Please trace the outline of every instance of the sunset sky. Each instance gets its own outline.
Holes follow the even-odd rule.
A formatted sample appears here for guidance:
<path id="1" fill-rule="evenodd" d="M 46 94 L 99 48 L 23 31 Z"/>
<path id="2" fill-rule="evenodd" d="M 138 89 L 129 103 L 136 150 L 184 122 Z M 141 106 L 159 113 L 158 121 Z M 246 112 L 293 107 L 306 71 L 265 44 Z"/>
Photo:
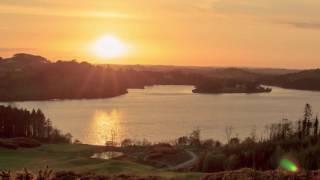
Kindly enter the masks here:
<path id="1" fill-rule="evenodd" d="M 125 0 L 0 0 L 0 56 L 8 57 L 17 52 L 26 52 L 44 56 L 54 61 L 59 59 L 68 60 L 72 59 L 85 60 L 94 63 L 151 64 L 212 66 L 236 66 L 298 68 L 314 68 L 320 66 L 320 0 L 314 0 Z M 106 35 L 114 38 L 127 48 L 119 57 L 100 57 L 91 51 L 93 44 Z"/>

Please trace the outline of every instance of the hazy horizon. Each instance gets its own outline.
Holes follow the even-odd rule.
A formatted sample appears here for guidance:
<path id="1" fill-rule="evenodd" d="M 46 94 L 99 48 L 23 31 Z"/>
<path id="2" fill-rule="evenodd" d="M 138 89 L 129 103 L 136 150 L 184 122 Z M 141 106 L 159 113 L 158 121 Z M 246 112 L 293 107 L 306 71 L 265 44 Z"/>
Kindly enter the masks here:
<path id="1" fill-rule="evenodd" d="M 89 63 L 95 65 L 103 65 L 122 66 L 148 66 L 153 67 L 151 66 L 158 67 L 156 66 L 163 67 L 172 67 L 191 68 L 215 68 L 219 69 L 228 68 L 249 69 L 256 69 L 285 70 L 290 70 L 295 71 L 313 69 L 319 69 L 318 67 L 302 68 L 297 67 L 299 68 L 281 67 L 273 67 L 261 66 L 263 67 L 255 66 L 235 66 L 229 65 L 231 66 L 207 65 L 186 65 L 180 64 L 182 65 L 176 64 L 128 64 L 113 62 L 96 62 L 88 60 L 76 59 L 46 59 L 49 61 L 53 63 L 59 61 L 75 61 L 80 63 L 83 62 Z M 15 54 L 29 54 L 29 53 L 21 52 L 17 52 L 13 54 L 5 57 L 6 56 L 0 56 L 1 58 L 6 59 L 12 58 Z M 37 54 L 32 54 L 30 53 L 30 55 L 40 56 L 46 58 L 48 58 Z"/>

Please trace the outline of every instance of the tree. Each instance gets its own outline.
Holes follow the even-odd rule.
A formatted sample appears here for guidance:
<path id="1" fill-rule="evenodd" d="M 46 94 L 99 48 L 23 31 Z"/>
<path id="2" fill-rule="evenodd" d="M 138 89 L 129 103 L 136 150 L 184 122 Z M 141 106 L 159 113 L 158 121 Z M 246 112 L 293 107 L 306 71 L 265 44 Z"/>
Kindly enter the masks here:
<path id="1" fill-rule="evenodd" d="M 312 126 L 311 120 L 312 118 L 312 108 L 310 104 L 306 104 L 305 106 L 304 113 L 304 122 L 303 120 L 304 134 L 305 136 L 309 136 L 310 134 L 310 130 Z"/>
<path id="2" fill-rule="evenodd" d="M 292 132 L 291 125 L 290 121 L 287 119 L 283 119 L 281 125 L 280 123 L 281 127 L 281 138 L 284 139 L 289 136 L 290 136 Z"/>
<path id="3" fill-rule="evenodd" d="M 107 139 L 105 143 L 106 147 L 107 146 L 113 147 L 116 146 L 116 131 L 113 129 L 111 129 L 110 134 L 110 139 L 106 138 Z"/>
<path id="4" fill-rule="evenodd" d="M 191 147 L 192 146 L 199 146 L 201 145 L 200 138 L 200 129 L 195 129 L 190 135 L 189 139 Z"/>
<path id="5" fill-rule="evenodd" d="M 214 147 L 215 143 L 215 141 L 211 139 L 206 139 L 208 140 L 204 140 L 202 143 L 202 145 L 205 149 L 209 149 L 213 147 Z"/>
<path id="6" fill-rule="evenodd" d="M 250 134 L 251 138 L 255 143 L 256 139 L 256 126 L 253 126 L 252 130 Z"/>
<path id="7" fill-rule="evenodd" d="M 232 126 L 227 126 L 225 129 L 226 136 L 227 140 L 227 142 L 229 142 L 232 134 L 233 128 Z"/>
<path id="8" fill-rule="evenodd" d="M 229 142 L 230 145 L 239 145 L 240 143 L 240 142 L 239 138 L 235 137 L 233 138 L 231 138 Z"/>
<path id="9" fill-rule="evenodd" d="M 188 137 L 184 136 L 180 137 L 179 137 L 177 141 L 178 146 L 179 145 L 183 145 L 183 146 L 187 145 L 189 140 Z"/>
<path id="10" fill-rule="evenodd" d="M 306 134 L 307 129 L 306 131 L 307 127 L 307 120 L 305 117 L 302 122 L 302 137 L 305 137 L 307 133 Z"/>
<path id="11" fill-rule="evenodd" d="M 302 137 L 302 123 L 300 119 L 298 122 L 298 127 L 297 131 L 299 131 L 297 133 L 299 138 L 301 139 Z"/>
<path id="12" fill-rule="evenodd" d="M 305 107 L 304 113 L 304 117 L 308 120 L 311 120 L 313 112 L 312 114 L 312 106 L 310 104 L 306 104 Z"/>
<path id="13" fill-rule="evenodd" d="M 121 147 L 125 147 L 132 146 L 133 145 L 133 141 L 130 139 L 124 139 L 121 143 Z"/>
<path id="14" fill-rule="evenodd" d="M 70 133 L 66 133 L 68 134 L 65 134 L 66 142 L 68 143 L 72 143 L 72 139 L 73 137 Z"/>
<path id="15" fill-rule="evenodd" d="M 318 129 L 319 123 L 318 116 L 316 116 L 314 124 L 314 131 L 313 135 L 316 136 L 318 136 Z"/>
<path id="16" fill-rule="evenodd" d="M 50 120 L 46 118 L 42 111 L 40 109 L 36 110 L 29 111 L 24 109 L 19 109 L 15 107 L 9 106 L 0 106 L 0 138 L 28 137 L 32 137 L 33 138 L 38 139 L 49 142 L 60 142 L 69 143 L 71 138 L 71 134 L 65 134 L 67 135 L 62 134 L 59 130 L 53 128 Z"/>

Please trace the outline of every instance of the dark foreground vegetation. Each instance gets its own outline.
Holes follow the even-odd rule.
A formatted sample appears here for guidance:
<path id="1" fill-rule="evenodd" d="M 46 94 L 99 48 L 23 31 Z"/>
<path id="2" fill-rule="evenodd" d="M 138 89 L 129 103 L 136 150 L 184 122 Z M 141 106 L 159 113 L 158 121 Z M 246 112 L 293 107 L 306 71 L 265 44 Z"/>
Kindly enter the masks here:
<path id="1" fill-rule="evenodd" d="M 278 170 L 260 171 L 252 169 L 247 168 L 234 171 L 226 171 L 208 174 L 205 175 L 200 178 L 202 180 L 310 180 L 318 180 L 320 177 L 320 172 L 319 170 L 313 171 L 306 171 L 295 173 L 291 173 L 284 171 Z"/>
<path id="2" fill-rule="evenodd" d="M 5 148 L 11 149 L 26 148 L 32 148 L 39 147 L 41 144 L 41 142 L 31 138 L 18 137 L 20 138 L 1 138 L 0 141 L 0 147 Z"/>
<path id="3" fill-rule="evenodd" d="M 201 139 L 201 130 L 195 130 L 188 136 L 179 137 L 174 143 L 167 143 L 153 144 L 145 140 L 142 142 L 126 139 L 121 143 L 121 147 L 116 147 L 117 151 L 122 151 L 128 156 L 134 157 L 139 163 L 151 165 L 158 168 L 164 168 L 186 172 L 195 172 L 210 173 L 202 177 L 205 179 L 302 179 L 319 178 L 320 160 L 319 156 L 320 152 L 320 141 L 319 120 L 317 116 L 314 116 L 311 105 L 306 104 L 301 119 L 294 121 L 284 119 L 278 123 L 272 124 L 266 127 L 267 132 L 265 137 L 261 138 L 257 138 L 254 130 L 251 136 L 243 140 L 238 139 L 233 133 L 231 127 L 226 128 L 227 144 L 211 139 Z M 192 152 L 198 157 L 193 159 L 187 152 Z M 176 162 L 171 164 L 169 160 Z M 185 154 L 182 156 L 183 150 Z"/>
<path id="4" fill-rule="evenodd" d="M 258 170 L 269 170 L 278 169 L 278 168 L 293 172 L 297 172 L 301 170 L 315 170 L 320 169 L 320 157 L 319 159 L 320 149 L 319 122 L 318 117 L 313 116 L 311 105 L 306 104 L 302 119 L 294 122 L 284 119 L 279 123 L 271 125 L 267 127 L 268 132 L 268 136 L 262 139 L 257 139 L 254 132 L 252 136 L 240 141 L 237 137 L 233 137 L 231 128 L 226 128 L 226 134 L 228 139 L 228 143 L 224 145 L 221 143 L 210 139 L 206 140 L 200 140 L 200 130 L 195 131 L 188 137 L 182 137 L 177 140 L 177 145 L 193 147 L 198 153 L 201 159 L 190 169 L 203 172 L 215 172 L 245 168 L 250 168 Z"/>
<path id="5" fill-rule="evenodd" d="M 139 176 L 126 174 L 114 175 L 97 175 L 93 173 L 77 173 L 73 171 L 59 171 L 55 172 L 47 167 L 45 170 L 40 170 L 36 173 L 32 173 L 32 172 L 25 168 L 23 171 L 19 172 L 13 173 L 9 171 L 1 171 L 0 174 L 0 178 L 3 180 L 8 180 L 12 179 L 21 180 L 35 180 L 33 179 L 40 180 L 74 180 L 78 179 L 87 180 L 138 180 L 136 179 L 143 180 L 158 180 L 163 179 L 163 178 L 156 176 Z"/>
<path id="6" fill-rule="evenodd" d="M 162 179 L 180 177 L 179 179 L 211 179 L 305 179 L 319 178 L 320 160 L 318 155 L 320 151 L 320 141 L 319 120 L 313 114 L 311 105 L 306 104 L 302 118 L 296 122 L 285 119 L 278 123 L 269 125 L 267 137 L 259 139 L 254 134 L 242 141 L 233 135 L 231 127 L 226 128 L 227 145 L 211 139 L 202 140 L 200 130 L 195 130 L 188 136 L 179 137 L 174 143 L 163 143 L 153 144 L 147 141 L 134 141 L 126 138 L 118 145 L 114 142 L 107 141 L 106 146 L 94 146 L 78 144 L 45 144 L 49 142 L 72 142 L 65 135 L 61 135 L 56 139 L 52 130 L 48 131 L 48 122 L 40 110 L 31 112 L 7 106 L 1 107 L 2 128 L 7 130 L 2 132 L 2 139 L 0 139 L 0 169 L 20 170 L 26 167 L 36 173 L 46 163 L 56 171 L 49 176 L 53 179 L 123 179 Z M 95 153 L 122 152 L 122 156 L 106 160 L 92 157 Z M 28 175 L 27 171 L 17 174 L 12 172 L 11 177 Z M 40 172 L 32 175 L 33 179 L 40 176 Z M 8 171 L 3 171 L 2 176 L 8 175 Z M 37 127 L 43 123 L 41 130 Z M 177 174 L 173 171 L 183 172 Z M 40 147 L 40 143 L 46 143 Z M 23 119 L 29 120 L 25 123 Z M 21 132 L 16 130 L 21 128 Z M 11 148 L 16 146 L 21 148 Z"/>
<path id="7" fill-rule="evenodd" d="M 9 171 L 1 171 L 0 176 L 3 180 L 17 179 L 18 180 L 34 180 L 32 179 L 41 180 L 74 180 L 78 179 L 85 180 L 163 180 L 167 179 L 174 180 L 181 180 L 184 178 L 167 178 L 159 176 L 155 176 L 151 175 L 147 176 L 139 175 L 141 176 L 127 174 L 109 175 L 98 175 L 94 173 L 77 173 L 73 171 L 59 171 L 55 172 L 48 169 L 38 171 L 37 173 L 33 173 L 25 169 L 20 172 L 13 173 Z M 217 173 L 207 174 L 203 175 L 196 179 L 203 180 L 245 180 L 249 179 L 260 180 L 292 180 L 290 179 L 299 180 L 306 180 L 311 179 L 315 180 L 319 179 L 320 175 L 320 171 L 309 171 L 297 173 L 294 174 L 282 171 L 259 171 L 252 169 L 247 168 L 235 171 L 226 171 Z"/>
<path id="8" fill-rule="evenodd" d="M 43 112 L 39 109 L 30 111 L 9 106 L 0 106 L 0 147 L 4 147 L 11 148 L 15 149 L 19 147 L 35 147 L 41 144 L 39 142 L 54 143 L 70 143 L 72 138 L 71 134 L 62 134 L 61 131 L 53 127 L 51 121 L 44 116 Z"/>

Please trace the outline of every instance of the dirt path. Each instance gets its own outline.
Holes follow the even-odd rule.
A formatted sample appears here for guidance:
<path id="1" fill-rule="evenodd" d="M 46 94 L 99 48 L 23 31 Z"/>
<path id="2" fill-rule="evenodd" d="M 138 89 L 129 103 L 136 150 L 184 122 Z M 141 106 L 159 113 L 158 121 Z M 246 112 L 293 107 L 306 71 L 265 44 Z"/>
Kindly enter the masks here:
<path id="1" fill-rule="evenodd" d="M 178 170 L 188 168 L 193 166 L 191 165 L 193 165 L 197 162 L 199 158 L 198 155 L 191 151 L 187 150 L 185 150 L 191 157 L 191 159 L 182 163 L 177 165 L 170 168 L 168 169 L 173 170 Z"/>

